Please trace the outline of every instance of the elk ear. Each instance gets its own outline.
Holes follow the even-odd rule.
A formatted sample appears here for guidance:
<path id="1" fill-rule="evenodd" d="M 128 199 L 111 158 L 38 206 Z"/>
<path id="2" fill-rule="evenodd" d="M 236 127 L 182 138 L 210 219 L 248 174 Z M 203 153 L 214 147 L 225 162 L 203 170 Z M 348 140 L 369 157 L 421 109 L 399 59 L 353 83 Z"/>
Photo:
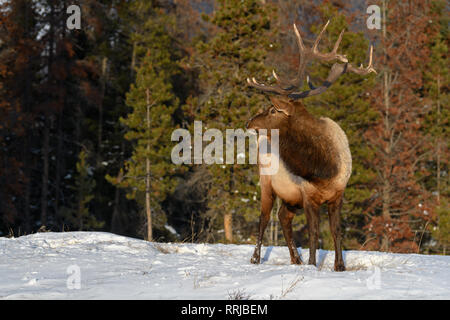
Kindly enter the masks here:
<path id="1" fill-rule="evenodd" d="M 293 106 L 291 102 L 288 100 L 281 97 L 271 96 L 270 99 L 275 108 L 289 116 L 291 115 L 293 110 Z"/>
<path id="2" fill-rule="evenodd" d="M 293 108 L 300 109 L 304 109 L 305 107 L 301 100 L 290 100 L 291 104 L 295 107 Z"/>

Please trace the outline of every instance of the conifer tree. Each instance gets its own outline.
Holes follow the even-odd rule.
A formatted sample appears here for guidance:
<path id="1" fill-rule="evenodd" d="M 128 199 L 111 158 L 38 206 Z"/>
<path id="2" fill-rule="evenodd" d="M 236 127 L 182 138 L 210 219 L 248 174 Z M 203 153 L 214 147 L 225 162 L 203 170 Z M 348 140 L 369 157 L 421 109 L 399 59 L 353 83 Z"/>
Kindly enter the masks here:
<path id="1" fill-rule="evenodd" d="M 255 0 L 245 1 L 233 0 L 229 1 L 219 0 L 217 9 L 212 16 L 202 16 L 205 20 L 209 21 L 217 28 L 217 32 L 210 41 L 198 43 L 192 61 L 193 66 L 199 69 L 200 86 L 202 93 L 198 99 L 193 99 L 186 107 L 187 113 L 192 115 L 194 119 L 203 121 L 203 129 L 212 128 L 218 129 L 225 134 L 225 129 L 244 128 L 246 121 L 267 103 L 264 96 L 247 88 L 245 78 L 253 76 L 263 79 L 269 77 L 271 72 L 265 67 L 265 58 L 273 46 L 273 26 L 271 22 L 275 13 L 272 7 L 262 1 Z M 258 176 L 255 167 L 242 165 L 224 163 L 206 166 L 212 177 L 211 187 L 209 191 L 209 213 L 213 220 L 222 224 L 226 242 L 233 242 L 232 224 L 245 223 L 249 221 L 256 222 L 259 215 L 259 197 L 257 193 Z"/>
<path id="2" fill-rule="evenodd" d="M 450 243 L 450 225 L 449 190 L 447 174 L 448 170 L 449 152 L 449 120 L 450 116 L 448 106 L 449 102 L 448 43 L 448 38 L 449 34 L 448 25 L 449 19 L 445 1 L 436 0 L 431 3 L 431 20 L 428 22 L 435 28 L 430 44 L 431 51 L 430 60 L 424 72 L 424 77 L 426 92 L 426 97 L 429 101 L 427 118 L 423 129 L 424 133 L 428 133 L 431 139 L 430 152 L 428 166 L 433 173 L 428 176 L 420 176 L 423 180 L 423 184 L 427 190 L 433 190 L 433 194 L 436 200 L 436 214 L 434 224 L 429 226 L 432 231 L 432 235 L 437 241 L 439 248 L 431 248 L 435 251 L 445 253 Z M 429 235 L 425 238 L 429 239 Z M 431 249 L 429 245 L 427 249 Z"/>
<path id="3" fill-rule="evenodd" d="M 171 160 L 171 134 L 174 127 L 173 115 L 178 105 L 178 100 L 173 91 L 171 81 L 178 71 L 178 66 L 173 54 L 173 40 L 167 29 L 170 24 L 168 16 L 164 14 L 163 10 L 146 1 L 137 1 L 130 5 L 137 18 L 135 31 L 132 36 L 131 41 L 135 44 L 137 69 L 136 78 L 136 83 L 132 85 L 127 95 L 126 103 L 131 108 L 131 112 L 120 121 L 128 128 L 124 138 L 133 143 L 133 149 L 131 157 L 125 161 L 123 172 L 123 179 L 120 180 L 107 176 L 108 180 L 122 188 L 126 188 L 128 198 L 136 200 L 145 210 L 147 226 L 145 236 L 148 241 L 153 240 L 153 227 L 156 226 L 163 231 L 166 220 L 161 204 L 174 185 L 173 176 L 176 172 Z"/>
<path id="4" fill-rule="evenodd" d="M 78 157 L 78 161 L 76 164 L 76 169 L 75 184 L 72 188 L 75 192 L 77 201 L 75 206 L 71 208 L 62 208 L 63 214 L 67 222 L 70 223 L 70 227 L 78 230 L 97 230 L 103 227 L 104 223 L 103 221 L 98 221 L 94 215 L 89 211 L 89 204 L 94 198 L 93 191 L 95 187 L 96 183 L 93 176 L 92 168 L 88 161 L 88 154 L 85 150 L 81 150 Z"/>

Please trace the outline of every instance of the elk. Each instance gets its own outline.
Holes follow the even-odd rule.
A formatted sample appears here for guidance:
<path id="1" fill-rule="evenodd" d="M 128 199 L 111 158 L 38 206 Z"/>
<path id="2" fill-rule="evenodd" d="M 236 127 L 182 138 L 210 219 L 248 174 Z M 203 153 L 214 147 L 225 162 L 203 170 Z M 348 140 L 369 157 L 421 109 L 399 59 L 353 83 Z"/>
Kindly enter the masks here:
<path id="1" fill-rule="evenodd" d="M 319 209 L 322 204 L 327 203 L 330 228 L 334 242 L 335 254 L 334 271 L 346 271 L 342 255 L 340 221 L 340 213 L 343 201 L 344 190 L 351 174 L 352 164 L 351 153 L 346 135 L 339 125 L 329 118 L 315 117 L 308 112 L 300 99 L 320 94 L 333 84 L 343 74 L 349 71 L 363 76 L 376 71 L 372 66 L 373 47 L 371 46 L 368 66 L 353 67 L 345 56 L 337 53 L 344 31 L 341 32 L 331 52 L 322 54 L 318 49 L 319 41 L 328 25 L 329 20 L 317 37 L 311 48 L 306 48 L 295 24 L 294 29 L 299 50 L 299 66 L 295 78 L 291 80 L 282 79 L 273 71 L 276 85 L 265 85 L 257 82 L 255 78 L 247 78 L 248 86 L 273 94 L 270 98 L 272 105 L 249 120 L 247 124 L 247 129 L 267 129 L 267 139 L 270 140 L 270 129 L 279 129 L 279 152 L 268 156 L 278 157 L 279 169 L 274 175 L 262 175 L 260 162 L 261 210 L 258 239 L 250 262 L 256 264 L 260 263 L 260 253 L 263 235 L 269 221 L 274 201 L 277 197 L 281 199 L 282 204 L 278 212 L 278 216 L 289 251 L 292 264 L 302 264 L 292 236 L 292 220 L 296 212 L 303 208 L 306 216 L 309 235 L 309 264 L 315 265 L 319 234 Z M 305 78 L 307 64 L 313 60 L 334 62 L 326 79 L 320 86 L 314 87 L 306 76 L 310 90 L 301 91 Z"/>

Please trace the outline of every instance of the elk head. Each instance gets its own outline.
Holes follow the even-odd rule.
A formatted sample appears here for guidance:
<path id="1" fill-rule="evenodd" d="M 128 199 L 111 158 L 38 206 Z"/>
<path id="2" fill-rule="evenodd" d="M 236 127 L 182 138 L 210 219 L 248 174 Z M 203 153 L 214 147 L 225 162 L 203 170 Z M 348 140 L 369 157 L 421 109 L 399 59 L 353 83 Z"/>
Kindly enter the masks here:
<path id="1" fill-rule="evenodd" d="M 282 97 L 270 97 L 271 103 L 272 101 L 272 106 L 268 108 L 254 117 L 249 120 L 247 124 L 247 128 L 256 130 L 261 129 L 268 129 L 270 135 L 270 129 L 277 129 L 283 133 L 287 130 L 287 124 L 295 111 L 295 108 L 293 103 L 287 99 Z"/>

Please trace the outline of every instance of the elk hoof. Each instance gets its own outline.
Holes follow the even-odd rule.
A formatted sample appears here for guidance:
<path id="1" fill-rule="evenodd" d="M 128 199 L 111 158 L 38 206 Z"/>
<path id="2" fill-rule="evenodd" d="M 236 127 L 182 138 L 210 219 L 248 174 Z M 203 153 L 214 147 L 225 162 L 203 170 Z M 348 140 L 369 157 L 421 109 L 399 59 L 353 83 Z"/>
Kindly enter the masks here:
<path id="1" fill-rule="evenodd" d="M 250 261 L 252 264 L 260 264 L 260 256 L 258 256 L 254 255 L 254 257 L 253 255 Z"/>
<path id="2" fill-rule="evenodd" d="M 344 265 L 342 264 L 338 264 L 334 266 L 334 270 L 338 272 L 342 272 L 346 270 Z"/>

